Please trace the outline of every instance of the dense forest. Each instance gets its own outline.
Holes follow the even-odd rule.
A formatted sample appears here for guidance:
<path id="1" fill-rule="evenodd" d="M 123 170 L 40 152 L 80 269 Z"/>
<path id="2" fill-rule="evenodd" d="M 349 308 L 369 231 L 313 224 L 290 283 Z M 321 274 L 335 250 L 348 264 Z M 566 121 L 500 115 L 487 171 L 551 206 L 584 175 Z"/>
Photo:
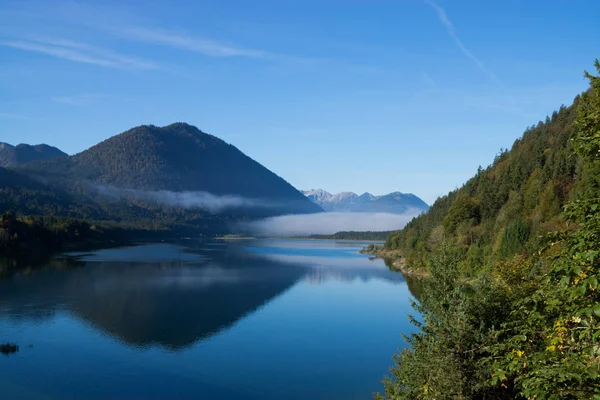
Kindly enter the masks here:
<path id="1" fill-rule="evenodd" d="M 438 200 L 427 213 L 416 218 L 401 231 L 391 234 L 386 241 L 386 249 L 399 251 L 413 267 L 427 270 L 430 277 L 424 281 L 418 304 L 413 305 L 422 317 L 412 322 L 421 329 L 406 338 L 409 347 L 396 355 L 392 375 L 384 380 L 385 392 L 375 397 L 388 399 L 445 398 L 480 399 L 600 399 L 600 191 L 600 78 L 585 72 L 592 88 L 577 98 L 571 107 L 562 107 L 544 122 L 528 129 L 509 151 L 502 151 L 488 168 L 481 170 L 461 188 Z M 600 74 L 600 63 L 596 61 L 596 68 Z"/>
<path id="2" fill-rule="evenodd" d="M 88 242 L 95 240 L 106 241 L 119 239 L 119 229 L 115 228 L 101 227 L 82 220 L 52 217 L 17 217 L 14 212 L 8 211 L 0 216 L 0 254 L 9 255 L 26 252 L 33 249 L 37 251 L 46 250 L 51 251 L 60 249 L 66 243 Z"/>
<path id="3" fill-rule="evenodd" d="M 0 255 L 24 255 L 32 253 L 45 253 L 64 250 L 68 248 L 77 248 L 104 247 L 136 241 L 178 238 L 188 236 L 212 236 L 227 233 L 227 221 L 218 217 L 211 219 L 203 219 L 193 226 L 174 222 L 171 226 L 147 223 L 137 224 L 129 222 L 123 223 L 85 219 L 63 217 L 52 215 L 19 215 L 9 210 L 0 215 Z"/>
<path id="4" fill-rule="evenodd" d="M 568 139 L 572 136 L 574 118 L 580 99 L 578 95 L 571 107 L 562 107 L 545 121 L 527 129 L 522 138 L 516 140 L 511 150 L 501 150 L 492 164 L 486 169 L 479 168 L 476 175 L 462 187 L 438 199 L 427 212 L 414 219 L 401 231 L 391 234 L 387 239 L 385 248 L 392 250 L 401 250 L 410 265 L 417 268 L 427 266 L 431 252 L 444 240 L 452 242 L 453 246 L 461 255 L 460 268 L 466 272 L 476 272 L 483 265 L 491 265 L 495 262 L 509 259 L 518 253 L 530 253 L 538 249 L 544 235 L 557 229 L 562 220 L 562 207 L 575 197 L 578 189 L 577 182 L 583 171 L 580 160 L 573 153 L 573 143 Z"/>
<path id="5" fill-rule="evenodd" d="M 385 241 L 388 236 L 390 235 L 391 231 L 341 231 L 330 235 L 324 234 L 317 234 L 311 235 L 306 238 L 310 239 L 331 240 L 362 240 L 381 241 Z"/>
<path id="6" fill-rule="evenodd" d="M 211 235 L 227 233 L 230 229 L 230 222 L 244 220 L 244 216 L 232 212 L 216 214 L 198 208 L 186 209 L 150 202 L 137 201 L 121 198 L 111 198 L 78 189 L 78 183 L 73 182 L 69 191 L 53 185 L 43 183 L 20 172 L 0 167 L 0 214 L 10 211 L 21 217 L 29 216 L 33 218 L 52 217 L 62 221 L 73 220 L 85 221 L 89 225 L 118 226 L 125 231 L 168 231 L 179 234 Z"/>

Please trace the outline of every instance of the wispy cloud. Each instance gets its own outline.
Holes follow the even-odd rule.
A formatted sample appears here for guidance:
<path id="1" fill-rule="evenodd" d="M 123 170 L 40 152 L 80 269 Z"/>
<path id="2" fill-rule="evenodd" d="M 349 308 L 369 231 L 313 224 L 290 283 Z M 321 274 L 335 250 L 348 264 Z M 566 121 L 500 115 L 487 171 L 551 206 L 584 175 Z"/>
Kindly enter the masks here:
<path id="1" fill-rule="evenodd" d="M 85 105 L 89 104 L 98 99 L 104 98 L 105 96 L 101 94 L 89 93 L 85 93 L 83 94 L 74 95 L 68 96 L 56 96 L 51 98 L 52 101 L 59 103 L 77 106 Z"/>
<path id="2" fill-rule="evenodd" d="M 105 67 L 129 69 L 158 69 L 157 65 L 151 61 L 141 59 L 117 53 L 109 50 L 96 47 L 83 43 L 58 38 L 51 38 L 36 37 L 28 39 L 8 40 L 0 40 L 0 46 L 4 46 L 26 51 L 38 53 L 66 60 Z"/>
<path id="3" fill-rule="evenodd" d="M 113 33 L 131 39 L 158 45 L 164 45 L 213 57 L 237 57 L 260 58 L 272 58 L 276 57 L 274 54 L 260 50 L 249 49 L 208 39 L 164 31 L 144 28 L 130 28 L 124 29 L 111 30 Z"/>
<path id="4" fill-rule="evenodd" d="M 496 84 L 502 85 L 501 81 L 498 78 L 493 71 L 488 68 L 476 55 L 469 50 L 459 37 L 454 26 L 448 17 L 444 9 L 431 0 L 424 0 L 437 14 L 440 21 L 454 41 L 459 50 L 468 58 L 476 64 L 478 68 L 486 74 Z"/>
<path id="5" fill-rule="evenodd" d="M 438 87 L 436 83 L 431 77 L 430 75 L 423 71 L 422 74 L 421 74 L 424 81 L 429 87 L 433 89 L 437 89 Z"/>

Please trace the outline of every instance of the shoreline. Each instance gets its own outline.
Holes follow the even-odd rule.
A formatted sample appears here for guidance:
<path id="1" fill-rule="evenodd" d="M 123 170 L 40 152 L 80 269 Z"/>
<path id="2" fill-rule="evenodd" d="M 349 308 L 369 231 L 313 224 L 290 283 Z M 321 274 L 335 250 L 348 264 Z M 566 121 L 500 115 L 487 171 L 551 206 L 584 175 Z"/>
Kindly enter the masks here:
<path id="1" fill-rule="evenodd" d="M 360 250 L 359 254 L 365 254 L 372 255 L 385 261 L 388 268 L 401 273 L 406 276 L 418 278 L 425 278 L 430 276 L 429 272 L 423 270 L 410 268 L 407 263 L 406 260 L 399 251 L 393 250 L 387 250 L 381 247 L 375 246 L 370 249 L 368 247 Z"/>

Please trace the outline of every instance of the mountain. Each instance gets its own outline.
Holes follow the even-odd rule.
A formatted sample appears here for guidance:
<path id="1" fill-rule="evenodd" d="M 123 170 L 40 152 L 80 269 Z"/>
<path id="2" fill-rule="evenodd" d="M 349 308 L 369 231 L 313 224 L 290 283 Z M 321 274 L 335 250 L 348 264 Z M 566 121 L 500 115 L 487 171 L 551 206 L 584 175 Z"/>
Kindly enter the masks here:
<path id="1" fill-rule="evenodd" d="M 101 218 L 103 212 L 98 209 L 94 204 L 90 204 L 83 201 L 78 201 L 74 196 L 35 180 L 19 172 L 0 167 L 0 214 L 10 209 L 20 214 L 33 215 L 60 215 L 81 218 L 85 217 L 95 219 Z"/>
<path id="2" fill-rule="evenodd" d="M 35 145 L 19 144 L 17 146 L 13 146 L 7 143 L 0 142 L 0 167 L 9 167 L 33 161 L 61 157 L 67 157 L 68 155 L 57 148 L 44 144 Z"/>
<path id="3" fill-rule="evenodd" d="M 314 189 L 301 192 L 310 200 L 321 207 L 326 211 L 339 212 L 383 212 L 401 214 L 411 210 L 417 210 L 424 211 L 428 209 L 428 205 L 418 197 L 413 194 L 406 194 L 398 192 L 394 192 L 386 195 L 376 196 L 369 193 L 365 193 L 360 196 L 352 192 L 342 192 L 335 195 L 321 189 Z"/>
<path id="4" fill-rule="evenodd" d="M 136 127 L 106 140 L 74 156 L 35 161 L 13 167 L 12 172 L 20 174 L 53 190 L 73 197 L 81 204 L 98 204 L 104 211 L 103 219 L 128 222 L 132 220 L 167 223 L 200 221 L 217 214 L 233 218 L 251 218 L 292 213 L 311 213 L 323 211 L 320 207 L 312 203 L 287 182 L 244 154 L 235 147 L 188 124 L 176 123 L 165 127 L 148 125 Z M 0 198 L 0 205 L 10 206 L 6 201 Z M 70 211 L 80 206 L 68 207 Z"/>

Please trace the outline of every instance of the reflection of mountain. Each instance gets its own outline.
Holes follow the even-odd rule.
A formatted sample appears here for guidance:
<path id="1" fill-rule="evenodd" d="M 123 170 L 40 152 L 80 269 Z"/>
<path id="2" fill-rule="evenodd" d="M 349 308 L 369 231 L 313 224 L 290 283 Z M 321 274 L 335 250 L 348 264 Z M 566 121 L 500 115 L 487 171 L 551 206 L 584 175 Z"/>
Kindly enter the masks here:
<path id="1" fill-rule="evenodd" d="M 392 271 L 387 267 L 381 259 L 373 259 L 357 254 L 359 249 L 355 249 L 356 253 L 351 253 L 345 255 L 338 253 L 336 257 L 327 256 L 327 249 L 323 250 L 313 249 L 311 255 L 301 255 L 293 254 L 290 249 L 286 249 L 287 253 L 274 251 L 265 253 L 256 253 L 257 257 L 283 264 L 291 264 L 305 267 L 309 269 L 305 276 L 306 280 L 312 283 L 322 283 L 329 279 L 348 282 L 358 279 L 365 282 L 374 279 L 384 280 L 393 284 L 399 284 L 405 282 L 404 276 L 400 273 Z M 246 248 L 253 249 L 251 246 Z"/>
<path id="2" fill-rule="evenodd" d="M 164 260 L 159 263 L 138 263 L 127 261 L 95 262 L 86 263 L 85 267 L 67 271 L 44 269 L 29 275 L 15 275 L 12 279 L 2 282 L 0 293 L 0 309 L 13 317 L 31 317 L 48 315 L 59 309 L 68 308 L 76 315 L 125 342 L 138 346 L 159 345 L 175 349 L 184 347 L 229 327 L 245 315 L 255 310 L 292 286 L 306 272 L 301 268 L 282 268 L 280 264 L 251 257 L 245 257 L 242 253 L 225 250 L 221 252 L 214 251 L 207 254 L 211 259 L 183 260 Z M 22 301 L 25 293 L 27 297 L 27 302 Z"/>
<path id="3" fill-rule="evenodd" d="M 347 269 L 325 268 L 316 268 L 305 275 L 305 280 L 311 283 L 320 284 L 332 279 L 343 282 L 352 282 L 355 280 L 359 280 L 365 282 L 371 279 L 380 279 L 385 280 L 391 283 L 398 284 L 405 282 L 404 276 L 400 273 L 391 273 L 377 269 Z"/>

